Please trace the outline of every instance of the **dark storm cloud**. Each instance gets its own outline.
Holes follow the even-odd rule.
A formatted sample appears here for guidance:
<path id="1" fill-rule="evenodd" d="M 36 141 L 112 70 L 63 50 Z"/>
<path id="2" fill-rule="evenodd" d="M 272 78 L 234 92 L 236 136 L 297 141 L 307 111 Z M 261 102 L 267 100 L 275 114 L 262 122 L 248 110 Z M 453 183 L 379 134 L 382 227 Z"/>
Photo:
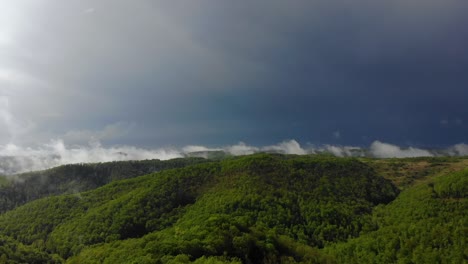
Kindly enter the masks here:
<path id="1" fill-rule="evenodd" d="M 9 19 L 0 28 L 0 85 L 5 103 L 0 110 L 10 115 L 9 120 L 2 118 L 12 132 L 0 134 L 2 145 L 12 141 L 29 143 L 60 137 L 70 141 L 102 134 L 106 127 L 118 127 L 127 132 L 115 137 L 101 138 L 106 143 L 148 146 L 199 144 L 230 144 L 242 140 L 265 145 L 291 138 L 318 144 L 333 143 L 357 145 L 368 145 L 376 139 L 405 145 L 444 146 L 466 141 L 468 112 L 465 102 L 468 97 L 468 36 L 467 1 L 456 0 L 370 1 L 203 1 L 31 1 L 8 5 L 0 15 Z M 457 126 L 441 125 L 441 120 L 461 120 Z M 340 138 L 334 136 L 335 131 L 340 131 Z"/>

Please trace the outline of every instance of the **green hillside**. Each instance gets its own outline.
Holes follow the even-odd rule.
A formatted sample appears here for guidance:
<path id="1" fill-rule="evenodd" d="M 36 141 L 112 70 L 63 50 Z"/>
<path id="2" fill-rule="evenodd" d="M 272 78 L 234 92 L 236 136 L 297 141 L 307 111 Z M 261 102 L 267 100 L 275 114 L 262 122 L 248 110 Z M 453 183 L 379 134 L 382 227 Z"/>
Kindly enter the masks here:
<path id="1" fill-rule="evenodd" d="M 340 243 L 327 248 L 327 252 L 334 255 L 339 263 L 466 263 L 468 259 L 468 246 L 467 242 L 468 234 L 468 169 L 438 177 L 426 184 L 422 184 L 412 187 L 401 193 L 397 199 L 386 206 L 379 206 L 374 213 L 374 222 L 380 227 L 376 231 L 363 235 L 356 239 L 352 239 L 345 243 Z"/>
<path id="2" fill-rule="evenodd" d="M 208 161 L 201 158 L 181 158 L 164 161 L 156 160 L 132 161 L 125 161 L 101 163 L 89 164 L 77 164 L 65 165 L 42 171 L 25 173 L 12 176 L 0 176 L 0 213 L 7 211 L 33 200 L 53 195 L 76 193 L 93 189 L 99 187 L 116 180 L 131 178 L 167 169 L 177 168 Z"/>
<path id="3" fill-rule="evenodd" d="M 266 154 L 258 154 L 250 156 L 234 157 L 167 170 L 129 179 L 117 180 L 98 188 L 84 192 L 38 199 L 0 215 L 0 233 L 4 238 L 0 248 L 1 257 L 13 263 L 28 263 L 37 256 L 37 263 L 53 262 L 84 263 L 350 263 L 465 263 L 468 259 L 466 240 L 468 233 L 467 204 L 468 172 L 465 159 L 429 160 L 406 159 L 402 160 L 363 160 L 325 156 L 301 156 Z M 394 171 L 384 170 L 394 162 L 402 163 Z M 407 180 L 400 180 L 402 170 L 407 172 Z M 404 189 L 401 193 L 394 183 Z"/>

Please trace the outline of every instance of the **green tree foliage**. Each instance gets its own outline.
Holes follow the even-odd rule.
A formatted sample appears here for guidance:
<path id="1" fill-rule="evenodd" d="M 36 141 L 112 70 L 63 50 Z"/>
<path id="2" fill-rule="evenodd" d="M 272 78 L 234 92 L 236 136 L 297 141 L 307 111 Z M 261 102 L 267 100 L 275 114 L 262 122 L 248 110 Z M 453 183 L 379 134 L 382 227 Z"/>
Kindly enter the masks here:
<path id="1" fill-rule="evenodd" d="M 23 263 L 37 264 L 46 263 L 61 263 L 63 260 L 59 257 L 50 255 L 33 247 L 24 245 L 10 238 L 4 236 L 0 236 L 0 263 L 6 263 L 10 264 Z"/>
<path id="2" fill-rule="evenodd" d="M 341 263 L 466 263 L 468 259 L 468 219 L 467 215 L 468 209 L 467 191 L 468 185 L 468 169 L 458 172 L 439 176 L 434 181 L 427 184 L 421 184 L 407 189 L 393 202 L 386 206 L 379 207 L 375 210 L 374 217 L 379 229 L 344 243 L 337 244 L 327 248 L 327 252 L 333 255 Z"/>
<path id="3" fill-rule="evenodd" d="M 190 161 L 176 169 L 166 170 L 129 179 L 111 180 L 109 184 L 85 192 L 41 198 L 0 215 L 0 232 L 12 245 L 22 245 L 46 262 L 91 263 L 462 263 L 467 260 L 466 242 L 467 232 L 466 203 L 468 170 L 445 174 L 423 173 L 400 193 L 392 182 L 381 177 L 376 172 L 391 163 L 404 163 L 397 166 L 406 170 L 421 169 L 419 163 L 424 162 L 424 171 L 432 164 L 426 160 L 361 161 L 351 158 L 338 158 L 324 155 L 302 156 L 267 154 L 258 154 L 244 157 L 228 157 L 222 160 L 207 162 L 195 160 L 193 165 L 186 166 Z"/>
<path id="4" fill-rule="evenodd" d="M 165 171 L 131 179 L 116 181 L 97 189 L 76 195 L 57 196 L 38 200 L 0 216 L 0 227 L 3 233 L 28 244 L 44 241 L 45 249 L 66 258 L 73 257 L 85 259 L 88 253 L 110 263 L 124 262 L 121 254 L 127 255 L 129 260 L 145 256 L 150 262 L 165 257 L 186 254 L 192 262 L 203 257 L 225 256 L 229 262 L 238 259 L 248 263 L 302 261 L 322 258 L 319 252 L 311 247 L 320 248 L 327 244 L 357 236 L 364 229 L 372 228 L 369 215 L 376 204 L 390 202 L 399 192 L 390 182 L 376 175 L 370 167 L 354 159 L 342 159 L 326 156 L 290 156 L 259 154 Z"/>
<path id="5" fill-rule="evenodd" d="M 198 158 L 180 158 L 165 161 L 155 160 L 133 161 L 125 161 L 101 163 L 89 164 L 76 164 L 66 165 L 43 171 L 26 173 L 8 177 L 4 176 L 0 176 L 0 213 L 7 211 L 33 200 L 53 195 L 76 193 L 94 189 L 116 180 L 131 178 L 167 169 L 178 168 L 207 161 L 206 159 Z"/>

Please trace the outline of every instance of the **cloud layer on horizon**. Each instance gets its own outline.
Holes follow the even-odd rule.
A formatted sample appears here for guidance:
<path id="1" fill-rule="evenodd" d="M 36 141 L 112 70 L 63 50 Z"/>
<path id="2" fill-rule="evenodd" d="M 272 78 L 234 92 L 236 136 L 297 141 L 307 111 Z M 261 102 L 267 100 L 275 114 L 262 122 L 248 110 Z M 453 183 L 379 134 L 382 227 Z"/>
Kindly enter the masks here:
<path id="1" fill-rule="evenodd" d="M 63 140 L 54 140 L 37 148 L 23 147 L 12 144 L 0 145 L 0 174 L 11 174 L 45 169 L 65 164 L 86 163 L 133 160 L 157 159 L 164 160 L 183 157 L 191 153 L 198 153 L 203 157 L 203 152 L 216 151 L 222 151 L 233 156 L 246 155 L 262 152 L 303 155 L 310 154 L 329 153 L 339 157 L 361 157 L 366 156 L 380 158 L 393 158 L 426 157 L 447 155 L 454 156 L 463 156 L 468 155 L 468 145 L 461 143 L 442 150 L 429 150 L 411 147 L 406 148 L 378 141 L 373 142 L 368 149 L 358 147 L 331 145 L 302 147 L 296 140 L 287 140 L 274 145 L 259 147 L 248 145 L 242 142 L 232 145 L 216 148 L 191 145 L 181 148 L 166 148 L 148 149 L 131 146 L 124 146 L 104 147 L 97 141 L 93 141 L 86 145 L 77 145 L 67 146 Z"/>

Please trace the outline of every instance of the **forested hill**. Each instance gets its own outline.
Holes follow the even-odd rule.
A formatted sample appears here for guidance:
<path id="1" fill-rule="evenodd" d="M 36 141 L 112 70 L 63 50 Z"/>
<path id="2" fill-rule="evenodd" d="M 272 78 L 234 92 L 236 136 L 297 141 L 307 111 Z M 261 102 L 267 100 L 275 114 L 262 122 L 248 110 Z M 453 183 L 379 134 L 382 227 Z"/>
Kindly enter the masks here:
<path id="1" fill-rule="evenodd" d="M 128 179 L 114 181 L 99 188 L 85 192 L 41 198 L 0 215 L 0 259 L 14 263 L 267 263 L 465 263 L 468 257 L 466 238 L 468 234 L 468 220 L 465 214 L 468 208 L 468 173 L 466 160 L 423 159 L 387 160 L 359 160 L 352 158 L 338 158 L 330 156 L 300 156 L 265 154 L 240 157 L 233 157 L 218 161 L 205 162 Z M 406 173 L 411 180 L 406 181 L 401 173 Z M 384 171 L 388 172 L 387 179 L 380 176 Z M 401 193 L 394 183 L 404 188 Z"/>
<path id="2" fill-rule="evenodd" d="M 129 161 L 123 161 L 102 163 L 86 164 L 75 164 L 65 165 L 42 171 L 26 173 L 10 176 L 1 176 L 0 187 L 0 213 L 10 210 L 20 205 L 36 199 L 53 195 L 76 193 L 94 189 L 116 180 L 120 180 L 143 175 L 167 169 L 179 168 L 197 163 L 208 162 L 205 158 L 179 158 L 165 161 L 157 160 Z"/>

